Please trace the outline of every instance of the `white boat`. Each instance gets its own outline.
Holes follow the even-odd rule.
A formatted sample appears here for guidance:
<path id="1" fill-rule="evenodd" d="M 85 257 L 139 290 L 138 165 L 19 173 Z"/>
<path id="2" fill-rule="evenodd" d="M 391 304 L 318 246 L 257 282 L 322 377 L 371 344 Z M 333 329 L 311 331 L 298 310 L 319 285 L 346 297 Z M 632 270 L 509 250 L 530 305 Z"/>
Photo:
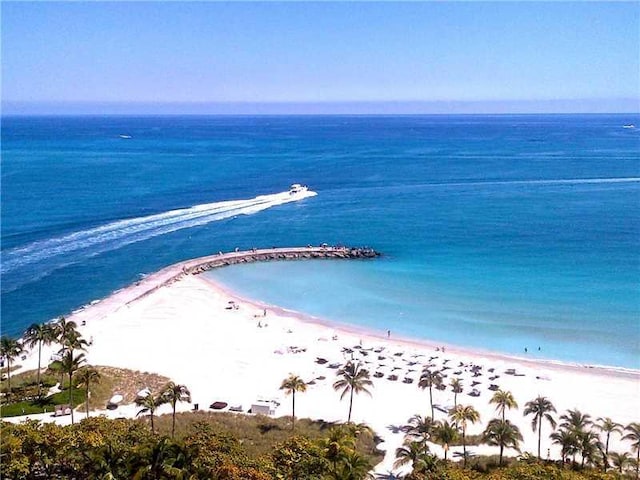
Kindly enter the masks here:
<path id="1" fill-rule="evenodd" d="M 295 195 L 306 192 L 308 191 L 308 187 L 305 185 L 297 184 L 297 183 L 291 185 L 289 192 L 290 195 Z"/>
<path id="2" fill-rule="evenodd" d="M 634 129 L 635 127 L 635 125 L 631 124 L 626 124 L 628 125 L 623 125 L 623 128 L 628 129 Z"/>
<path id="3" fill-rule="evenodd" d="M 122 134 L 118 136 L 122 139 L 131 139 L 132 137 L 131 135 L 123 134 Z"/>

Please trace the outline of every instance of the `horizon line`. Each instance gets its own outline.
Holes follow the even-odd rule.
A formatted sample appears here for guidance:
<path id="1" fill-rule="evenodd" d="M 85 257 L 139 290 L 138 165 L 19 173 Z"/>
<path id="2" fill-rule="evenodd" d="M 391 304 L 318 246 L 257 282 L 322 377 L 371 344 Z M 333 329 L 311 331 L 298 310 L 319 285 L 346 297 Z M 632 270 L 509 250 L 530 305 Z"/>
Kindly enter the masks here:
<path id="1" fill-rule="evenodd" d="M 2 116 L 117 115 L 318 115 L 412 115 L 435 114 L 634 114 L 640 114 L 640 98 L 615 98 L 607 99 L 594 98 L 590 99 L 500 100 L 433 100 L 309 101 L 178 101 L 166 102 L 138 101 L 19 101 L 3 100 L 1 106 Z"/>

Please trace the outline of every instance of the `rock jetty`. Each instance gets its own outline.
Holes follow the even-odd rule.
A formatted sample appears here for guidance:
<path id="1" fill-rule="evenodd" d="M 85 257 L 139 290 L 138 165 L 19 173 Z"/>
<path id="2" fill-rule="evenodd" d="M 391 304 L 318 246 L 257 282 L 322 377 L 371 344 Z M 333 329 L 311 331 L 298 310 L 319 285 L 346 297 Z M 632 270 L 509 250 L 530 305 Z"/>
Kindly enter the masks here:
<path id="1" fill-rule="evenodd" d="M 183 274 L 198 274 L 216 268 L 238 264 L 267 261 L 297 260 L 310 259 L 366 259 L 378 257 L 380 253 L 371 248 L 363 247 L 343 247 L 323 246 L 315 247 L 310 246 L 306 247 L 275 248 L 267 249 L 256 249 L 227 253 L 220 253 L 216 255 L 183 262 Z"/>

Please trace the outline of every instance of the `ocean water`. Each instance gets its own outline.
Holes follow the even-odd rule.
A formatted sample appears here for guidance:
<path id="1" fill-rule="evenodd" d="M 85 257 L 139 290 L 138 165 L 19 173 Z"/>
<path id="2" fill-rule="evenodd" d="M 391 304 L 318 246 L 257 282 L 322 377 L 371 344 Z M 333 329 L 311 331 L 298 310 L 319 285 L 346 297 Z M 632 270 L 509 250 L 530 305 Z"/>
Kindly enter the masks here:
<path id="1" fill-rule="evenodd" d="M 373 246 L 384 254 L 378 260 L 285 262 L 233 267 L 208 273 L 245 295 L 332 321 L 451 344 L 524 355 L 565 361 L 640 368 L 640 128 L 623 128 L 631 123 L 640 126 L 639 115 L 458 116 L 66 117 L 3 117 L 2 122 L 2 334 L 19 335 L 32 322 L 43 322 L 105 296 L 171 263 L 223 250 L 323 243 Z M 295 182 L 306 183 L 319 195 L 297 202 L 283 203 L 274 195 Z"/>

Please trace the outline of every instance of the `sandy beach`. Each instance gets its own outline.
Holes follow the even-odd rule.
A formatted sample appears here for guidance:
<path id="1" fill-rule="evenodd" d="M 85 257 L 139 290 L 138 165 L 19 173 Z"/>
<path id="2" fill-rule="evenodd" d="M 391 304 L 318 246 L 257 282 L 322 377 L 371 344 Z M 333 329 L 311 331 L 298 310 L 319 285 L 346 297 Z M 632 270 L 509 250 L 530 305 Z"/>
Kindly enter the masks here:
<path id="1" fill-rule="evenodd" d="M 429 415 L 429 393 L 418 388 L 417 383 L 422 370 L 427 364 L 446 373 L 445 384 L 457 376 L 463 381 L 464 391 L 458 395 L 458 403 L 472 405 L 480 412 L 481 423 L 469 427 L 469 433 L 480 433 L 490 419 L 496 417 L 495 406 L 489 404 L 491 384 L 512 392 L 521 409 L 507 412 L 507 417 L 519 426 L 524 436 L 523 451 L 536 452 L 538 436 L 531 431 L 531 419 L 521 414 L 525 403 L 541 394 L 552 400 L 560 416 L 567 409 L 576 408 L 596 418 L 609 417 L 622 424 L 637 421 L 637 403 L 640 396 L 640 375 L 639 371 L 537 361 L 446 346 L 444 353 L 440 346 L 362 330 L 349 329 L 240 297 L 200 275 L 188 274 L 175 276 L 183 267 L 174 265 L 71 315 L 85 338 L 92 341 L 87 353 L 88 363 L 159 373 L 187 386 L 192 394 L 192 402 L 205 410 L 213 401 L 223 401 L 246 410 L 257 400 L 274 400 L 275 416 L 291 415 L 291 401 L 279 388 L 281 381 L 292 372 L 310 383 L 306 393 L 297 396 L 296 416 L 333 421 L 346 421 L 348 405 L 332 388 L 338 366 L 352 359 L 362 362 L 373 376 L 372 396 L 358 395 L 354 401 L 352 420 L 369 424 L 385 441 L 379 446 L 388 453 L 376 471 L 387 472 L 392 468 L 395 448 L 401 444 L 404 435 L 396 430 L 415 414 Z M 445 391 L 434 390 L 435 419 L 446 419 L 446 410 L 454 405 L 454 394 L 448 385 Z M 559 459 L 559 449 L 548 441 L 549 426 L 543 425 L 542 455 Z M 134 405 L 122 405 L 116 411 L 98 410 L 94 413 L 115 417 L 134 416 L 137 409 Z M 37 368 L 36 349 L 23 361 L 21 370 Z M 483 446 L 469 448 L 476 454 L 497 454 L 497 448 Z M 43 359 L 48 359 L 58 348 L 53 346 L 43 348 Z M 610 451 L 619 449 L 619 436 L 612 436 Z M 194 405 L 180 404 L 178 410 L 190 410 Z M 49 414 L 29 417 L 53 420 Z M 62 423 L 71 421 L 67 416 L 55 420 Z M 480 396 L 469 396 L 473 388 L 477 389 Z M 164 405 L 158 413 L 168 412 L 170 407 Z"/>

